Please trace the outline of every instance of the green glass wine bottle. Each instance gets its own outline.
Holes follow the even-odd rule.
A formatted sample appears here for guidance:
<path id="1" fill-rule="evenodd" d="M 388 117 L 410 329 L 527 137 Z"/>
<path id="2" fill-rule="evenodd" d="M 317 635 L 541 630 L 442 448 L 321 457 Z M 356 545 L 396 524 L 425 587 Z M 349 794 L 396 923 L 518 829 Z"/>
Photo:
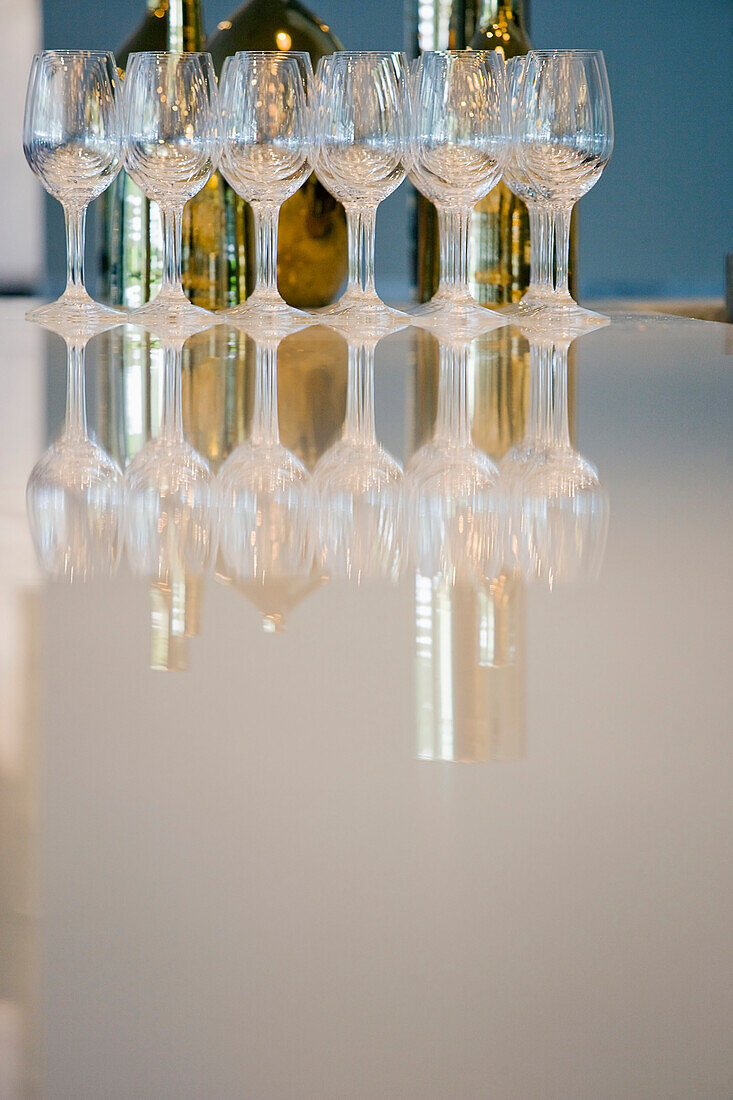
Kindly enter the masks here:
<path id="1" fill-rule="evenodd" d="M 335 299 L 346 277 L 347 267 L 347 235 L 344 209 L 312 174 L 302 187 L 280 209 L 277 262 L 279 291 L 290 304 L 300 308 L 319 307 Z M 225 57 L 242 49 L 308 51 L 315 66 L 319 58 L 343 47 L 328 26 L 319 20 L 298 0 L 251 0 L 220 25 L 208 44 L 218 72 Z M 236 262 L 235 282 L 229 287 L 235 301 L 242 300 L 254 286 L 254 237 L 251 214 L 247 204 L 224 182 L 227 228 L 226 247 Z"/>

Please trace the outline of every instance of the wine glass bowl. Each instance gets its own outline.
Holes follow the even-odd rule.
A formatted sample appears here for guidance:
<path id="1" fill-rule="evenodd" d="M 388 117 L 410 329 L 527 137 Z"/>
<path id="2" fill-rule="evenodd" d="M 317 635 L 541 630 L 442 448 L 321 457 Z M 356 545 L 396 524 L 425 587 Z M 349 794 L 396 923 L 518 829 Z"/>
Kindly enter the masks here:
<path id="1" fill-rule="evenodd" d="M 27 88 L 23 133 L 23 149 L 29 165 L 48 193 L 58 200 L 64 208 L 67 239 L 67 283 L 64 293 L 57 301 L 28 312 L 27 319 L 43 323 L 108 319 L 114 317 L 116 312 L 92 300 L 84 286 L 84 254 L 86 209 L 113 181 L 122 164 L 122 130 L 119 83 L 114 57 L 109 52 L 53 50 L 34 55 Z"/>
<path id="2" fill-rule="evenodd" d="M 519 487 L 521 497 L 521 509 L 526 538 L 526 567 L 528 576 L 544 580 L 551 589 L 558 583 L 569 584 L 597 579 L 603 561 L 608 532 L 610 510 L 608 494 L 600 482 L 596 468 L 585 458 L 569 448 L 559 448 L 530 463 Z"/>

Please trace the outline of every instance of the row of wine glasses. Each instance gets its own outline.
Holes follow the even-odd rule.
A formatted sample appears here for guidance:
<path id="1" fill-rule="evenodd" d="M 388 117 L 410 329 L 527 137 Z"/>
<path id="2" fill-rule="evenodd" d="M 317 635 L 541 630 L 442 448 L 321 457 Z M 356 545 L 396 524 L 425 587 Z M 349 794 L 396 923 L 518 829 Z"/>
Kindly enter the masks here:
<path id="1" fill-rule="evenodd" d="M 67 214 L 69 267 L 68 287 L 60 300 L 29 315 L 40 321 L 67 315 L 108 320 L 111 311 L 91 301 L 83 286 L 83 230 L 85 208 L 112 180 L 122 164 L 146 195 L 160 205 L 164 232 L 164 274 L 158 296 L 132 313 L 133 319 L 191 331 L 214 320 L 214 315 L 189 303 L 181 287 L 181 228 L 183 208 L 219 167 L 236 192 L 253 206 L 256 234 L 257 278 L 253 295 L 226 315 L 233 323 L 275 323 L 280 331 L 320 319 L 287 305 L 277 291 L 277 225 L 279 208 L 313 170 L 346 208 L 349 225 L 349 281 L 344 297 L 326 311 L 329 323 L 381 334 L 409 321 L 469 337 L 509 319 L 475 303 L 466 281 L 470 209 L 506 175 L 508 184 L 531 205 L 534 234 L 533 284 L 519 311 L 525 321 L 549 316 L 576 324 L 596 321 L 571 300 L 567 286 L 567 246 L 571 205 L 597 181 L 611 153 L 613 138 L 610 97 L 602 54 L 582 51 L 537 52 L 507 67 L 497 52 L 425 52 L 411 67 L 400 52 L 339 52 L 321 60 L 315 78 L 307 54 L 246 51 L 225 59 L 219 88 L 209 54 L 138 53 L 130 56 L 122 95 L 112 54 L 52 51 L 34 57 L 27 98 L 24 146 L 29 163 L 50 193 L 61 201 Z M 382 304 L 374 287 L 374 230 L 377 207 L 407 176 L 438 207 L 441 239 L 441 283 L 433 300 L 407 316 Z M 548 251 L 550 218 L 557 234 L 557 285 L 552 287 Z"/>
<path id="2" fill-rule="evenodd" d="M 341 439 L 320 458 L 312 475 L 279 441 L 277 406 L 277 340 L 257 341 L 255 403 L 250 438 L 233 451 L 215 478 L 208 465 L 185 438 L 181 411 L 181 341 L 165 341 L 163 414 L 160 432 L 131 460 L 124 474 L 87 433 L 84 393 L 84 340 L 68 337 L 68 396 L 65 432 L 35 466 L 28 483 L 28 512 L 39 560 L 47 573 L 72 580 L 113 570 L 124 546 L 133 572 L 163 584 L 179 573 L 200 575 L 212 567 L 219 552 L 225 570 L 237 583 L 309 575 L 315 563 L 328 574 L 358 581 L 367 578 L 396 578 L 409 562 L 425 577 L 487 581 L 506 569 L 550 584 L 598 574 L 608 522 L 608 503 L 593 467 L 572 448 L 567 429 L 567 338 L 536 341 L 532 344 L 531 411 L 525 443 L 497 466 L 472 443 L 469 425 L 467 341 L 441 345 L 438 411 L 433 438 L 413 455 L 404 471 L 378 442 L 374 422 L 374 340 L 350 343 L 346 422 Z"/>

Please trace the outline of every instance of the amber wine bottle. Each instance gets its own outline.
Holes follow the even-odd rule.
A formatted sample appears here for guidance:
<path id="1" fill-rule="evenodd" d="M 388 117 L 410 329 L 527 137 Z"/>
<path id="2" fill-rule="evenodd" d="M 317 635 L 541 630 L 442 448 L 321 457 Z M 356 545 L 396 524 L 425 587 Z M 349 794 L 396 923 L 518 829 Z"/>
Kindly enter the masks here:
<path id="1" fill-rule="evenodd" d="M 312 174 L 299 190 L 280 209 L 277 262 L 279 291 L 290 304 L 302 308 L 323 306 L 335 299 L 346 277 L 348 256 L 345 211 Z M 221 24 L 207 45 L 218 72 L 225 57 L 242 49 L 308 51 L 315 66 L 319 58 L 343 47 L 327 25 L 319 20 L 298 0 L 251 0 Z M 227 229 L 226 246 L 236 263 L 236 286 L 229 287 L 235 301 L 242 300 L 254 287 L 254 237 L 251 213 L 247 205 L 224 183 Z"/>

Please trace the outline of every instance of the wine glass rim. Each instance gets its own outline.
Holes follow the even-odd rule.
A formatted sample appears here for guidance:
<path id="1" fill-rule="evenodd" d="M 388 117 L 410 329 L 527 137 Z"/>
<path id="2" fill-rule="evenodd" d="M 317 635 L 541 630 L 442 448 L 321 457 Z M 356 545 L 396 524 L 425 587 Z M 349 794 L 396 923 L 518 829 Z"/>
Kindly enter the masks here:
<path id="1" fill-rule="evenodd" d="M 306 57 L 310 58 L 310 54 L 306 51 L 284 50 L 241 50 L 235 52 L 234 57 L 259 57 L 275 59 L 293 57 L 295 58 Z"/>
<path id="2" fill-rule="evenodd" d="M 394 50 L 371 50 L 355 51 L 345 50 L 335 51 L 328 56 L 332 58 L 346 57 L 351 58 L 380 58 L 378 59 L 390 58 L 405 55 L 403 50 L 396 49 Z"/>
<path id="3" fill-rule="evenodd" d="M 505 64 L 496 50 L 479 50 L 467 49 L 465 50 L 445 50 L 423 51 L 414 61 L 420 62 L 427 57 L 449 58 L 455 60 L 475 63 L 477 59 L 481 61 L 489 60 L 494 64 Z"/>
<path id="4" fill-rule="evenodd" d="M 599 57 L 603 57 L 603 51 L 599 49 L 566 49 L 544 50 L 533 50 L 528 51 L 527 56 L 546 58 L 560 56 L 577 56 L 581 57 L 586 56 Z"/>
<path id="5" fill-rule="evenodd" d="M 191 57 L 200 58 L 211 58 L 211 54 L 207 51 L 133 51 L 128 56 L 128 65 L 131 58 L 138 57 L 175 58 L 187 58 Z"/>
<path id="6" fill-rule="evenodd" d="M 105 58 L 114 58 L 114 52 L 105 50 L 71 49 L 47 49 L 38 51 L 33 55 L 35 59 L 40 59 L 44 57 L 72 57 Z"/>

